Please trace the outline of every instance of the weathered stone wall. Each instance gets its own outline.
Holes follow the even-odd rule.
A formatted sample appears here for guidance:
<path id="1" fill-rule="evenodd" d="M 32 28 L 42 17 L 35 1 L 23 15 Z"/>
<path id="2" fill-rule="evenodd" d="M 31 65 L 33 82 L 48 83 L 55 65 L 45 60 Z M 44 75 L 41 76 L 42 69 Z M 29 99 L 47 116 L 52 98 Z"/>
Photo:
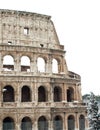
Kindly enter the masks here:
<path id="1" fill-rule="evenodd" d="M 51 48 L 55 47 L 55 44 L 58 44 L 59 46 L 59 41 L 57 37 L 56 32 L 54 28 L 53 24 L 50 18 L 50 16 L 43 15 L 34 13 L 22 12 L 20 11 L 0 10 L 0 30 L 3 30 L 0 33 L 0 43 L 4 43 L 7 44 L 9 42 L 16 45 L 31 45 L 35 47 L 36 46 L 40 47 L 40 44 L 46 44 L 46 46 L 51 46 Z"/>
<path id="2" fill-rule="evenodd" d="M 50 16 L 39 14 L 27 12 L 18 11 L 10 10 L 0 10 L 0 116 L 0 129 L 4 129 L 3 128 L 4 119 L 8 117 L 14 120 L 15 126 L 15 130 L 21 130 L 21 123 L 24 117 L 29 117 L 32 123 L 32 127 L 34 130 L 38 130 L 38 121 L 40 117 L 44 117 L 48 122 L 48 130 L 53 130 L 54 120 L 59 119 L 63 120 L 63 130 L 68 130 L 68 117 L 70 116 L 74 118 L 75 124 L 75 130 L 79 130 L 79 122 L 80 116 L 84 117 L 85 121 L 85 126 L 87 129 L 87 122 L 85 118 L 86 114 L 86 107 L 84 103 L 82 103 L 81 86 L 81 77 L 77 74 L 68 70 L 67 63 L 65 59 L 65 53 L 64 46 L 60 44 L 58 39 L 57 34 Z M 38 59 L 39 57 L 43 59 L 45 64 L 45 71 L 41 73 L 38 69 Z M 26 66 L 21 65 L 21 57 L 25 56 L 29 57 L 30 65 Z M 5 64 L 4 62 L 5 56 L 10 56 L 13 60 L 13 64 Z M 58 72 L 54 73 L 52 70 L 53 60 L 54 58 L 57 62 Z M 29 97 L 29 101 L 22 101 L 24 93 L 25 97 L 25 92 Z M 13 96 L 8 101 L 9 96 Z M 26 93 L 24 87 L 28 90 Z M 40 100 L 44 96 L 43 101 Z M 29 69 L 27 72 L 27 68 Z"/>

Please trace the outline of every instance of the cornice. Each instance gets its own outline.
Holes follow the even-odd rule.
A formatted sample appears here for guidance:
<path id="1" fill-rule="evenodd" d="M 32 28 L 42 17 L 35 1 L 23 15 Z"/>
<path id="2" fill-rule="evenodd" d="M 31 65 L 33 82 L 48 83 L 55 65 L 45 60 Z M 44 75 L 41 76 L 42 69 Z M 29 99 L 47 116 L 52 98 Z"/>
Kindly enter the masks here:
<path id="1" fill-rule="evenodd" d="M 27 17 L 28 16 L 34 17 L 43 18 L 49 20 L 51 19 L 51 16 L 37 13 L 24 11 L 14 10 L 4 9 L 0 9 L 0 12 L 1 16 L 4 15 L 12 15 L 23 16 Z"/>

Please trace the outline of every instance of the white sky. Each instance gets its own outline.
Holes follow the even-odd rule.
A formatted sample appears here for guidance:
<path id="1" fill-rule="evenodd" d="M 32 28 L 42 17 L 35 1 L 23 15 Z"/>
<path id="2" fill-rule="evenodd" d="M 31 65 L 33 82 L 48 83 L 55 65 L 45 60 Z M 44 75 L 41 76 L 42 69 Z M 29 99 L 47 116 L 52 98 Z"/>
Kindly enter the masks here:
<path id="1" fill-rule="evenodd" d="M 0 9 L 11 9 L 25 11 L 29 11 L 37 13 L 44 14 L 52 16 L 53 21 L 61 44 L 65 46 L 66 54 L 66 59 L 68 67 L 68 69 L 77 73 L 81 75 L 82 81 L 82 94 L 93 92 L 98 95 L 99 94 L 100 96 L 100 81 L 99 83 L 100 77 L 100 58 L 99 60 L 100 52 L 100 4 L 100 0 L 1 0 L 0 3 Z"/>

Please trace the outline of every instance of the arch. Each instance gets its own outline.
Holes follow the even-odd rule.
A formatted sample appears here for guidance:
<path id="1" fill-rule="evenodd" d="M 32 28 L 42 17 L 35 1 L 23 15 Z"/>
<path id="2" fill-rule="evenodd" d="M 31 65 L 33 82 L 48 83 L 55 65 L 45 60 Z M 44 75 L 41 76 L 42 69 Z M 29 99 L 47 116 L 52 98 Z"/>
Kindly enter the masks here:
<path id="1" fill-rule="evenodd" d="M 71 88 L 67 89 L 67 102 L 72 102 L 74 99 L 74 92 L 73 88 L 69 87 Z"/>
<path id="2" fill-rule="evenodd" d="M 27 56 L 22 56 L 21 59 L 21 71 L 25 71 L 30 72 L 30 58 Z"/>
<path id="3" fill-rule="evenodd" d="M 32 127 L 32 122 L 30 118 L 28 117 L 24 117 L 21 122 L 21 130 L 33 130 Z"/>
<path id="4" fill-rule="evenodd" d="M 3 130 L 14 130 L 15 128 L 14 120 L 12 118 L 8 117 L 6 117 L 3 121 Z"/>
<path id="5" fill-rule="evenodd" d="M 38 57 L 37 62 L 38 71 L 41 72 L 45 72 L 45 61 L 42 57 Z"/>
<path id="6" fill-rule="evenodd" d="M 6 71 L 10 71 L 14 70 L 14 60 L 12 56 L 10 55 L 5 55 L 3 58 L 3 70 Z"/>
<path id="7" fill-rule="evenodd" d="M 53 123 L 54 127 L 54 130 L 63 130 L 63 121 L 61 116 L 57 115 L 54 119 Z"/>
<path id="8" fill-rule="evenodd" d="M 53 59 L 52 62 L 52 73 L 58 73 L 58 61 L 55 59 Z"/>
<path id="9" fill-rule="evenodd" d="M 24 102 L 30 102 L 31 100 L 31 92 L 29 87 L 25 85 L 25 87 L 24 85 L 21 89 L 21 101 Z"/>
<path id="10" fill-rule="evenodd" d="M 84 115 L 80 115 L 79 120 L 79 130 L 85 130 L 85 119 Z"/>
<path id="11" fill-rule="evenodd" d="M 68 130 L 74 130 L 75 128 L 75 120 L 73 115 L 69 115 L 71 116 L 68 116 L 67 125 L 68 123 Z"/>
<path id="12" fill-rule="evenodd" d="M 8 85 L 4 87 L 3 90 L 3 102 L 14 102 L 14 90 L 12 86 Z"/>
<path id="13" fill-rule="evenodd" d="M 56 86 L 55 88 L 54 86 L 54 102 L 58 102 L 62 101 L 62 91 L 60 87 Z"/>
<path id="14" fill-rule="evenodd" d="M 46 102 L 47 100 L 46 95 L 46 91 L 44 87 L 42 86 L 41 85 L 38 89 L 38 102 Z"/>
<path id="15" fill-rule="evenodd" d="M 48 123 L 47 119 L 43 116 L 41 116 L 40 118 L 39 116 L 38 123 L 38 130 L 48 130 Z"/>

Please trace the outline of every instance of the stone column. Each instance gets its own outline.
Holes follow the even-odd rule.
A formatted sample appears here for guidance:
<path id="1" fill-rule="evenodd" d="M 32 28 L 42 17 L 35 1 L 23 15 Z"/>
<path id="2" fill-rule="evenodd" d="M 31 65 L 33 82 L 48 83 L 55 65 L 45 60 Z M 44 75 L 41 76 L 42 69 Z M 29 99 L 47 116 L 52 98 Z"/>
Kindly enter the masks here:
<path id="1" fill-rule="evenodd" d="M 58 73 L 61 73 L 62 72 L 63 74 L 64 70 L 64 61 L 62 57 L 61 58 L 60 62 L 58 62 Z"/>
<path id="2" fill-rule="evenodd" d="M 17 59 L 17 55 L 16 58 L 14 60 L 14 71 L 18 71 L 17 65 L 18 65 Z"/>
<path id="3" fill-rule="evenodd" d="M 0 119 L 0 130 L 3 130 L 3 122 L 1 118 Z"/>
<path id="4" fill-rule="evenodd" d="M 35 130 L 35 126 L 33 122 L 32 125 L 32 130 Z"/>
<path id="5" fill-rule="evenodd" d="M 21 130 L 21 124 L 18 122 L 15 123 L 16 127 L 15 125 L 15 130 Z"/>
<path id="6" fill-rule="evenodd" d="M 51 122 L 52 121 L 48 120 L 48 130 L 51 130 Z"/>
<path id="7" fill-rule="evenodd" d="M 53 85 L 50 90 L 50 98 L 51 102 L 55 102 L 53 100 L 54 95 L 54 92 Z"/>
<path id="8" fill-rule="evenodd" d="M 34 83 L 34 100 L 36 105 L 38 101 L 38 94 L 37 85 L 38 84 Z"/>
<path id="9" fill-rule="evenodd" d="M 81 87 L 80 83 L 76 83 L 76 87 L 75 91 L 76 95 L 75 100 L 80 101 L 82 101 L 81 91 Z"/>
<path id="10" fill-rule="evenodd" d="M 62 72 L 61 71 L 61 64 L 62 63 L 58 62 L 58 73 Z"/>
<path id="11" fill-rule="evenodd" d="M 37 63 L 37 58 L 38 57 L 34 56 L 34 61 L 33 66 L 32 70 L 33 68 L 34 73 L 37 73 L 38 72 Z"/>
<path id="12" fill-rule="evenodd" d="M 81 88 L 81 84 L 79 84 L 78 87 L 78 100 L 81 101 L 82 101 Z"/>
<path id="13" fill-rule="evenodd" d="M 0 64 L 0 73 L 3 69 L 3 57 L 1 57 L 0 61 L 1 59 Z"/>
<path id="14" fill-rule="evenodd" d="M 65 117 L 66 115 L 65 111 L 64 113 L 63 120 L 63 130 L 67 130 L 67 125 L 66 127 L 67 122 Z"/>
<path id="15" fill-rule="evenodd" d="M 18 86 L 20 86 L 20 83 L 18 81 L 16 88 L 17 86 L 16 92 L 16 100 L 17 106 L 20 106 L 21 100 L 21 90 Z"/>
<path id="16" fill-rule="evenodd" d="M 66 90 L 66 102 L 68 102 L 67 95 L 68 87 Z"/>
<path id="17" fill-rule="evenodd" d="M 32 101 L 34 103 L 35 102 L 35 92 L 37 91 L 35 90 L 35 85 L 33 83 L 31 83 L 31 90 L 32 90 Z M 32 82 L 32 81 L 31 81 Z"/>
<path id="18" fill-rule="evenodd" d="M 3 95 L 2 86 L 0 82 L 1 89 L 0 90 L 0 107 L 2 107 L 2 99 Z"/>
<path id="19" fill-rule="evenodd" d="M 66 114 L 65 118 L 66 126 L 66 130 L 68 130 L 68 116 Z"/>
<path id="20" fill-rule="evenodd" d="M 46 61 L 45 66 L 45 72 L 48 73 L 49 72 L 48 67 L 49 69 L 49 63 L 50 62 Z"/>
<path id="21" fill-rule="evenodd" d="M 48 127 L 48 130 L 54 130 L 53 125 L 53 119 L 52 116 L 48 122 L 49 122 L 48 125 L 49 123 Z"/>
<path id="22" fill-rule="evenodd" d="M 30 64 L 30 72 L 34 72 L 34 60 L 31 59 Z"/>
<path id="23" fill-rule="evenodd" d="M 2 69 L 2 64 L 1 61 L 2 63 L 1 56 L 1 52 L 0 55 L 0 73 Z"/>
<path id="24" fill-rule="evenodd" d="M 78 113 L 76 113 L 75 118 L 75 130 L 79 130 L 79 124 Z"/>
<path id="25" fill-rule="evenodd" d="M 46 73 L 50 73 L 51 75 L 52 71 L 52 63 L 51 58 L 49 59 L 48 57 L 48 60 L 46 64 Z"/>
<path id="26" fill-rule="evenodd" d="M 35 119 L 34 126 L 33 130 L 38 130 L 38 123 Z"/>
<path id="27" fill-rule="evenodd" d="M 19 59 L 20 57 L 17 53 L 16 51 L 16 58 L 14 62 L 14 71 L 19 72 L 21 71 L 21 59 Z"/>
<path id="28" fill-rule="evenodd" d="M 74 89 L 75 87 L 74 96 L 74 101 L 77 101 L 78 99 L 78 95 L 77 88 L 77 84 L 75 84 Z"/>
<path id="29" fill-rule="evenodd" d="M 66 97 L 66 84 L 63 84 L 62 95 L 62 102 L 67 102 Z"/>

